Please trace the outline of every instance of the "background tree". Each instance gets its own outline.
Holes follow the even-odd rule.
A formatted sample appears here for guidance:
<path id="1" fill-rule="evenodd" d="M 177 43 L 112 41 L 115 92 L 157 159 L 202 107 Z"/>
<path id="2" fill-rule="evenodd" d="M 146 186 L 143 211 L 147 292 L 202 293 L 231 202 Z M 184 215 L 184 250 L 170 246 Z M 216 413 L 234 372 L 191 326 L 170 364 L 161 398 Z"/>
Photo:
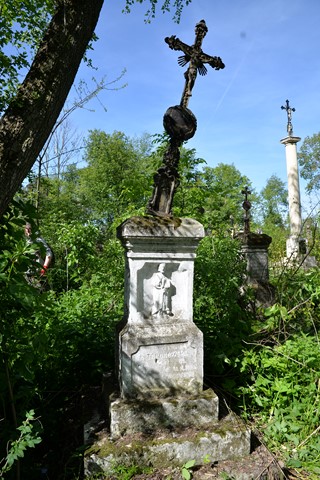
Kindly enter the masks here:
<path id="1" fill-rule="evenodd" d="M 238 170 L 233 164 L 231 165 L 220 163 L 215 167 L 207 167 L 205 160 L 196 157 L 196 150 L 183 147 L 181 151 L 180 166 L 180 185 L 177 191 L 174 201 L 174 214 L 178 216 L 191 216 L 198 219 L 205 227 L 209 231 L 219 233 L 230 231 L 232 218 L 238 229 L 243 227 L 243 212 L 242 205 L 243 199 L 242 190 L 247 184 L 250 188 L 251 181 Z"/>
<path id="2" fill-rule="evenodd" d="M 298 154 L 298 158 L 301 169 L 300 173 L 303 178 L 308 181 L 306 188 L 307 192 L 315 192 L 319 190 L 320 186 L 320 133 L 316 133 L 310 137 L 308 136 L 306 137 L 300 147 Z"/>
<path id="3" fill-rule="evenodd" d="M 205 224 L 211 231 L 218 232 L 224 230 L 230 230 L 231 225 L 230 221 L 233 221 L 237 229 L 243 228 L 243 216 L 244 212 L 242 208 L 243 196 L 241 192 L 246 185 L 251 189 L 251 181 L 237 169 L 234 165 L 220 163 L 215 167 L 205 167 L 201 175 L 202 181 L 205 187 L 204 212 L 204 220 Z"/>
<path id="4" fill-rule="evenodd" d="M 19 84 L 19 74 L 22 68 L 24 69 L 29 68 L 31 59 L 38 47 L 51 15 L 54 9 L 54 4 L 53 0 L 27 0 L 23 2 L 16 0 L 8 2 L 1 0 L 0 5 L 0 32 L 1 30 L 0 45 L 1 49 L 0 56 L 0 112 L 3 112 L 13 99 Z"/>
<path id="5" fill-rule="evenodd" d="M 286 225 L 288 210 L 288 192 L 285 183 L 276 175 L 272 175 L 267 181 L 265 187 L 261 191 L 261 210 L 263 226 L 264 230 L 272 230 L 273 227 L 279 227 L 284 228 Z"/>
<path id="6" fill-rule="evenodd" d="M 36 18 L 41 26 L 39 37 L 41 41 L 26 78 L 16 92 L 3 93 L 3 107 L 9 102 L 1 120 L 0 129 L 0 215 L 2 215 L 34 163 L 45 143 L 62 109 L 79 67 L 95 29 L 104 0 L 37 0 L 37 2 L 26 1 L 22 15 L 19 9 L 21 5 L 17 2 L 12 2 L 13 8 L 8 8 L 7 3 L 1 2 L 1 11 L 4 24 L 9 26 L 1 40 L 1 47 L 11 46 L 14 41 L 23 41 L 23 36 L 17 40 L 15 34 L 17 23 L 20 31 L 27 31 L 35 28 L 33 19 Z M 20 68 L 26 66 L 26 44 L 21 59 L 2 55 L 0 61 L 0 67 L 8 82 L 11 77 L 14 85 Z M 183 5 L 190 3 L 190 0 L 176 0 L 173 5 L 179 18 Z M 151 8 L 151 16 L 154 15 L 157 0 L 150 0 Z M 162 4 L 163 11 L 170 9 L 170 1 L 165 0 Z M 127 0 L 126 3 L 128 10 L 135 0 Z M 37 9 L 34 5 L 39 6 L 42 13 L 36 15 Z M 46 23 L 54 7 L 50 23 Z"/>
<path id="7" fill-rule="evenodd" d="M 2 117 L 0 125 L 0 213 L 1 215 L 31 168 L 44 145 L 61 111 L 89 42 L 92 37 L 104 0 L 88 1 L 65 0 L 55 2 L 56 10 L 41 42 L 28 74 Z"/>
<path id="8" fill-rule="evenodd" d="M 121 132 L 115 132 L 108 134 L 99 130 L 90 131 L 86 144 L 85 153 L 83 159 L 88 164 L 80 171 L 79 195 L 83 204 L 87 207 L 90 218 L 98 219 L 109 227 L 114 221 L 125 213 L 133 212 L 139 209 L 145 209 L 148 197 L 151 193 L 152 176 L 154 172 L 154 167 L 150 159 L 151 142 L 146 136 L 139 140 L 131 139 Z"/>

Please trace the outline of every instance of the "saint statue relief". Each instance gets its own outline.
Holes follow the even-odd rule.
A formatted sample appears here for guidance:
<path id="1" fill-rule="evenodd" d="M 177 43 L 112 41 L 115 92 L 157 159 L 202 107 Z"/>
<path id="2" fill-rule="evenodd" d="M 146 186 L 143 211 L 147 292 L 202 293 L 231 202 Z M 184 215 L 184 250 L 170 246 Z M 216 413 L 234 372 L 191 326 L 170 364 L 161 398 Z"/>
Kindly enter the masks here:
<path id="1" fill-rule="evenodd" d="M 158 272 L 154 273 L 151 279 L 151 284 L 153 288 L 152 292 L 153 296 L 152 315 L 161 314 L 172 315 L 169 303 L 170 303 L 169 292 L 170 288 L 172 284 L 171 280 L 165 276 L 164 272 L 165 268 L 165 263 L 160 263 L 158 266 Z"/>

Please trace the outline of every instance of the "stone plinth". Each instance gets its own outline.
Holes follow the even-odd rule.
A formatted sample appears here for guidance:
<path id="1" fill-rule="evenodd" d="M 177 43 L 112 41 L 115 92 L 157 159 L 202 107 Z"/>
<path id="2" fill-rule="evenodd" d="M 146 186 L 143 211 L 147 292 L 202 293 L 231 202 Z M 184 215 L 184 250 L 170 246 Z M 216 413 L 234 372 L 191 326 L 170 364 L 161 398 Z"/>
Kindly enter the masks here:
<path id="1" fill-rule="evenodd" d="M 123 223 L 117 231 L 125 250 L 126 265 L 125 276 L 125 315 L 118 327 L 118 374 L 120 393 L 109 394 L 109 428 L 97 434 L 97 439 L 84 455 L 85 478 L 91 474 L 112 475 L 116 465 L 135 465 L 159 467 L 180 466 L 193 458 L 197 465 L 235 458 L 250 454 L 250 434 L 240 419 L 232 415 L 219 419 L 219 397 L 210 389 L 203 391 L 203 342 L 202 333 L 193 322 L 193 271 L 196 248 L 204 233 L 202 225 L 192 219 L 169 219 L 149 217 L 134 217 Z"/>
<path id="2" fill-rule="evenodd" d="M 267 283 L 269 279 L 268 256 L 268 250 L 269 246 L 272 241 L 271 237 L 265 234 L 258 234 L 251 232 L 247 233 L 238 233 L 236 236 L 241 242 L 243 252 L 246 258 L 247 264 L 247 279 L 249 283 Z"/>
<path id="3" fill-rule="evenodd" d="M 156 431 L 160 427 L 164 430 L 178 430 L 190 428 L 205 429 L 218 422 L 219 410 L 219 401 L 217 395 L 210 389 L 195 396 L 183 396 L 167 397 L 163 399 L 152 398 L 149 401 L 139 400 L 124 401 L 113 395 L 110 399 L 112 406 L 110 410 L 110 430 L 112 433 L 112 439 L 116 439 L 124 436 L 138 433 L 145 434 Z"/>
<path id="4" fill-rule="evenodd" d="M 158 468 L 181 466 L 190 460 L 194 460 L 196 465 L 203 465 L 208 462 L 212 463 L 229 459 L 235 459 L 249 455 L 250 451 L 250 433 L 239 418 L 231 414 L 218 423 L 213 424 L 203 430 L 197 429 L 188 429 L 178 435 L 174 432 L 160 432 L 155 436 L 149 435 L 147 439 L 140 435 L 135 437 L 131 435 L 114 441 L 102 432 L 99 440 L 85 453 L 84 468 L 85 478 L 90 478 L 92 474 L 113 475 L 115 465 L 137 465 Z"/>
<path id="5" fill-rule="evenodd" d="M 204 234 L 203 226 L 193 219 L 166 219 L 150 217 L 133 217 L 124 222 L 118 229 L 118 237 L 124 246 L 126 259 L 125 286 L 125 315 L 119 329 L 119 384 L 122 399 L 143 398 L 176 395 L 181 393 L 194 395 L 202 392 L 203 374 L 203 344 L 202 333 L 193 322 L 193 272 L 196 247 Z"/>

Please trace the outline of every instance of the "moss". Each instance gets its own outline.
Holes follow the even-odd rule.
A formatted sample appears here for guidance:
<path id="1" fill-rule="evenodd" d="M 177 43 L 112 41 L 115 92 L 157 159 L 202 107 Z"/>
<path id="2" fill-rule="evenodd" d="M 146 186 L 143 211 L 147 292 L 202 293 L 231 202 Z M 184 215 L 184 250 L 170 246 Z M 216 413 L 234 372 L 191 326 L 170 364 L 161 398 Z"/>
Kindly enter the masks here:
<path id="1" fill-rule="evenodd" d="M 140 227 L 147 228 L 152 228 L 160 226 L 164 226 L 166 227 L 173 226 L 174 228 L 178 228 L 182 222 L 180 218 L 176 217 L 164 217 L 142 216 L 135 216 L 126 220 L 122 225 L 124 225 L 127 223 L 134 224 Z"/>
<path id="2" fill-rule="evenodd" d="M 153 435 L 132 434 L 113 440 L 106 436 L 102 438 L 85 452 L 85 458 L 93 454 L 105 462 L 103 468 L 111 470 L 114 465 L 137 465 L 141 467 L 151 466 L 157 468 L 168 466 L 180 467 L 185 461 L 185 451 L 190 452 L 190 459 L 193 454 L 202 465 L 202 458 L 207 454 L 206 447 L 210 448 L 211 442 L 222 442 L 221 453 L 218 459 L 235 458 L 243 452 L 242 445 L 248 444 L 246 448 L 250 449 L 250 443 L 246 431 L 246 427 L 236 415 L 231 414 L 218 422 L 200 430 L 193 428 L 178 430 L 174 434 L 164 430 L 155 431 Z M 227 438 L 230 433 L 231 437 Z"/>

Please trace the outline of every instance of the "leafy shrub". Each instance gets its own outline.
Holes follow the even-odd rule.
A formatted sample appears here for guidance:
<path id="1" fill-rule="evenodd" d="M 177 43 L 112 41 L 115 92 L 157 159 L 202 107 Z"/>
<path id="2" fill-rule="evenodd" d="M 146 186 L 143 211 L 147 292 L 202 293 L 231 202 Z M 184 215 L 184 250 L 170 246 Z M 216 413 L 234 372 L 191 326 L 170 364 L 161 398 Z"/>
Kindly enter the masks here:
<path id="1" fill-rule="evenodd" d="M 36 430 L 34 432 L 34 423 L 35 419 L 33 410 L 29 410 L 31 411 L 26 413 L 26 418 L 23 422 L 22 425 L 17 428 L 19 432 L 19 436 L 16 440 L 12 440 L 7 447 L 7 454 L 5 458 L 0 461 L 0 480 L 4 479 L 3 475 L 11 470 L 15 462 L 24 456 L 25 451 L 29 448 L 33 448 L 42 441 Z"/>
<path id="2" fill-rule="evenodd" d="M 259 427 L 263 429 L 264 437 L 269 446 L 286 458 L 288 466 L 303 467 L 308 471 L 319 475 L 320 447 L 319 427 L 320 419 L 320 344 L 318 334 L 319 323 L 320 277 L 318 270 L 304 272 L 291 270 L 283 273 L 278 280 L 278 303 L 264 310 L 264 320 L 256 325 L 256 332 L 238 360 L 243 378 L 243 384 L 238 390 L 243 399 L 243 407 L 246 414 L 250 413 Z"/>
<path id="3" fill-rule="evenodd" d="M 194 308 L 194 321 L 204 333 L 204 339 L 207 367 L 211 374 L 222 374 L 230 363 L 230 357 L 236 357 L 241 349 L 242 338 L 247 336 L 250 329 L 250 317 L 243 307 L 244 299 L 241 295 L 240 291 L 243 281 L 246 266 L 241 255 L 239 244 L 231 238 L 221 238 L 208 236 L 203 239 L 199 245 L 195 267 Z"/>

